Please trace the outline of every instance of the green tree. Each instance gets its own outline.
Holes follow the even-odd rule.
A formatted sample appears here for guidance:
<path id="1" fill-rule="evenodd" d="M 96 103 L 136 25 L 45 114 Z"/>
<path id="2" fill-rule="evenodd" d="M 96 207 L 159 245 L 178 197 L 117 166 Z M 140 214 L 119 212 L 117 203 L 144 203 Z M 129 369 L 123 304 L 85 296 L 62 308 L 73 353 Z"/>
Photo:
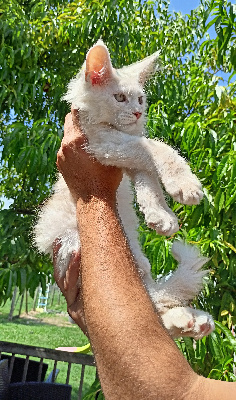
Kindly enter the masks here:
<path id="1" fill-rule="evenodd" d="M 62 134 L 63 121 L 68 108 L 61 99 L 70 78 L 78 72 L 88 48 L 101 37 L 108 45 L 114 65 L 118 67 L 135 61 L 160 49 L 163 69 L 148 85 L 148 132 L 150 136 L 160 138 L 178 149 L 189 161 L 193 170 L 203 183 L 205 196 L 200 206 L 188 207 L 169 201 L 181 224 L 179 235 L 200 246 L 202 252 L 210 257 L 208 268 L 210 272 L 204 291 L 195 301 L 196 305 L 211 312 L 218 322 L 216 332 L 208 338 L 203 339 L 194 347 L 191 338 L 177 342 L 181 349 L 197 371 L 219 379 L 233 379 L 233 352 L 235 348 L 235 341 L 229 330 L 236 322 L 235 295 L 236 290 L 235 195 L 236 191 L 235 122 L 236 109 L 235 90 L 236 85 L 232 78 L 235 71 L 235 7 L 229 2 L 203 0 L 198 8 L 186 16 L 169 12 L 169 1 L 94 0 L 58 1 L 11 0 L 0 5 L 0 31 L 1 35 L 0 68 L 1 145 L 2 151 L 0 193 L 14 201 L 8 210 L 1 210 L 0 243 L 0 300 L 4 301 L 12 295 L 15 284 L 23 291 L 25 287 L 30 288 L 32 293 L 39 282 L 45 283 L 46 276 L 51 273 L 51 262 L 45 257 L 39 256 L 30 245 L 30 233 L 36 206 L 42 203 L 49 194 L 56 175 L 55 161 Z M 170 252 L 172 238 L 162 238 L 146 228 L 141 219 L 140 237 L 143 248 L 152 263 L 153 275 L 167 273 L 176 267 Z M 217 35 L 216 39 L 209 38 L 208 29 L 215 24 Z M 226 84 L 221 77 L 227 71 L 231 76 Z"/>
<path id="2" fill-rule="evenodd" d="M 216 0 L 212 0 L 210 5 L 211 13 L 214 18 L 208 23 L 207 28 L 208 29 L 214 24 L 217 37 L 213 42 L 216 52 L 216 63 L 219 68 L 223 68 L 230 72 L 232 71 L 232 75 L 234 75 L 236 70 L 236 5 L 228 1 Z"/>

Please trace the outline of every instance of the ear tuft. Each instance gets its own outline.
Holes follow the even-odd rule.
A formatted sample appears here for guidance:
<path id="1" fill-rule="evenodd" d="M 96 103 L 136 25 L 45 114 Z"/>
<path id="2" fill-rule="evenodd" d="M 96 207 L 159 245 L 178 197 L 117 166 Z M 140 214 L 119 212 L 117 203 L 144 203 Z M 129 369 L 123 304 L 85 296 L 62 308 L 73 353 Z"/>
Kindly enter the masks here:
<path id="1" fill-rule="evenodd" d="M 153 74 L 159 69 L 160 69 L 160 60 L 159 55 L 160 57 L 160 52 L 158 51 L 156 52 L 150 56 L 147 57 L 141 61 L 139 62 L 141 68 L 142 66 L 142 69 L 139 75 L 139 83 L 143 86 L 148 79 L 150 79 Z"/>
<path id="2" fill-rule="evenodd" d="M 119 70 L 120 74 L 128 77 L 137 80 L 140 85 L 143 86 L 148 79 L 150 79 L 153 74 L 159 69 L 161 69 L 161 64 L 159 56 L 160 56 L 160 52 L 158 51 L 142 60 L 124 67 Z"/>
<path id="3" fill-rule="evenodd" d="M 110 56 L 107 48 L 103 42 L 100 39 L 89 51 L 86 58 L 86 63 L 85 80 L 93 85 L 101 85 L 106 84 L 108 80 L 112 77 L 112 65 L 110 60 Z"/>

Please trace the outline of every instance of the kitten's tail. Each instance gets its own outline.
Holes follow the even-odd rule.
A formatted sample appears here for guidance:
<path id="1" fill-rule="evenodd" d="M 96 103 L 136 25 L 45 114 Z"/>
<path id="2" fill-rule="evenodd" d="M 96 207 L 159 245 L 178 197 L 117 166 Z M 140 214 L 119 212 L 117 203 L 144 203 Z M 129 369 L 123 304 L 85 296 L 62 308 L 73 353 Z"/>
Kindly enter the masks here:
<path id="1" fill-rule="evenodd" d="M 153 286 L 150 289 L 150 294 L 155 303 L 160 303 L 165 307 L 171 307 L 181 305 L 185 305 L 188 301 L 193 299 L 199 292 L 202 288 L 203 284 L 203 277 L 207 274 L 208 270 L 201 270 L 201 268 L 208 260 L 208 258 L 202 256 L 198 248 L 179 240 L 174 242 L 172 249 L 172 253 L 174 257 L 179 263 L 178 267 L 168 279 L 163 278 Z"/>
<path id="2" fill-rule="evenodd" d="M 175 280 L 181 282 L 182 288 L 183 293 L 181 297 L 187 300 L 191 300 L 202 289 L 203 283 L 203 277 L 209 272 L 206 270 L 201 270 L 202 266 L 208 262 L 210 258 L 203 257 L 197 247 L 186 243 L 180 240 L 178 240 L 173 243 L 172 249 L 172 253 L 174 257 L 179 263 L 178 268 L 173 275 L 173 278 L 175 275 Z"/>

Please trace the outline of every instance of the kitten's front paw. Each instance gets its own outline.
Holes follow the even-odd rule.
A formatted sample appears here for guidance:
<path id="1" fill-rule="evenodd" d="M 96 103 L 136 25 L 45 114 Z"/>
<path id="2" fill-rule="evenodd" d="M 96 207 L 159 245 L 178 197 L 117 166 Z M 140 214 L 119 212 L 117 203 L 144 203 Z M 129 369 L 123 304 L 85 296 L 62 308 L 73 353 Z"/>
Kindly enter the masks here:
<path id="1" fill-rule="evenodd" d="M 176 201 L 182 204 L 191 205 L 195 205 L 199 204 L 203 197 L 202 187 L 201 184 L 193 174 L 192 176 L 188 177 L 182 176 L 182 180 L 180 177 L 173 177 L 173 180 L 170 180 L 164 183 L 167 191 L 172 197 Z"/>
<path id="2" fill-rule="evenodd" d="M 175 233 L 179 230 L 179 227 L 177 219 L 175 215 L 169 213 L 164 210 L 160 210 L 159 208 L 157 212 L 155 209 L 151 209 L 148 213 L 149 214 L 145 214 L 145 219 L 147 223 L 148 226 L 152 229 L 156 230 L 157 233 L 161 235 L 169 236 Z"/>
<path id="3" fill-rule="evenodd" d="M 162 319 L 165 326 L 173 338 L 181 337 L 185 336 L 192 337 L 196 340 L 198 340 L 210 334 L 215 328 L 214 322 L 212 316 L 204 311 L 198 310 L 188 307 L 174 307 L 162 315 Z"/>

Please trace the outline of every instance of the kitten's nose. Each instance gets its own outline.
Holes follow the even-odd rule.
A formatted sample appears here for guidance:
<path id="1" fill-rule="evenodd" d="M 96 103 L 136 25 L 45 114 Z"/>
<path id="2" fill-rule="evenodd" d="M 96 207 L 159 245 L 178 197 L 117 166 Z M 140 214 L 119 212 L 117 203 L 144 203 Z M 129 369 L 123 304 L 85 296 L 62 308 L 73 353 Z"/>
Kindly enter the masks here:
<path id="1" fill-rule="evenodd" d="M 141 116 L 143 114 L 140 112 L 134 112 L 133 114 L 135 115 L 138 120 Z"/>

